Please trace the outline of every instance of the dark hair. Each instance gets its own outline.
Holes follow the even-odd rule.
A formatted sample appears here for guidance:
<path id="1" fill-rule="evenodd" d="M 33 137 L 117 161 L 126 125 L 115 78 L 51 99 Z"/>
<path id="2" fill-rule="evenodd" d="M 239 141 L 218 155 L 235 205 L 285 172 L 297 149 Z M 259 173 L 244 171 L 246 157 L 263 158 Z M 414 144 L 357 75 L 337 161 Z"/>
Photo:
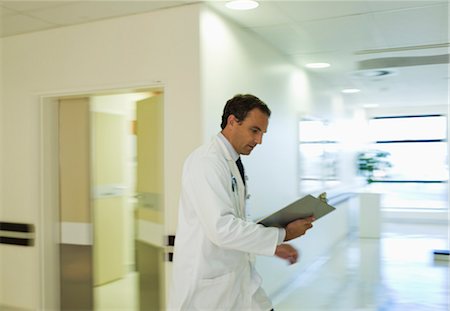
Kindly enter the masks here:
<path id="1" fill-rule="evenodd" d="M 271 112 L 267 105 L 261 100 L 257 97 L 253 95 L 249 94 L 239 94 L 228 100 L 224 108 L 222 118 L 221 128 L 224 129 L 227 124 L 227 120 L 230 115 L 234 115 L 239 121 L 243 121 L 247 117 L 248 112 L 256 108 L 270 117 Z"/>

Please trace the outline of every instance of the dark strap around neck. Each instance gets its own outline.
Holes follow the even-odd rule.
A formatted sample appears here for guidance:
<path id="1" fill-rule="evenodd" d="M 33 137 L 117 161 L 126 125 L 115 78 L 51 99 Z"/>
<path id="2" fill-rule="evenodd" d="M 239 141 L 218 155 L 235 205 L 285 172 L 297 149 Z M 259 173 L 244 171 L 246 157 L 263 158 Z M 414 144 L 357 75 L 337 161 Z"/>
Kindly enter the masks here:
<path id="1" fill-rule="evenodd" d="M 236 159 L 236 163 L 238 167 L 242 180 L 245 186 L 245 176 L 244 169 L 240 156 L 237 161 Z"/>

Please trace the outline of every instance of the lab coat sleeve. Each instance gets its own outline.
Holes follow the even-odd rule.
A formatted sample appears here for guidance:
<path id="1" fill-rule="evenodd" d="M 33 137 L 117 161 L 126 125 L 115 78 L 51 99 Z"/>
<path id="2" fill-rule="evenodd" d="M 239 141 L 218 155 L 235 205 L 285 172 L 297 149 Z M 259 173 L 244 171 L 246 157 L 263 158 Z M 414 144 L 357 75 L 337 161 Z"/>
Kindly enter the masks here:
<path id="1" fill-rule="evenodd" d="M 265 255 L 270 256 L 274 254 L 279 238 L 280 231 L 276 228 L 268 228 L 258 224 L 239 218 L 236 211 L 234 198 L 231 187 L 231 176 L 227 164 L 222 162 L 214 157 L 203 157 L 188 168 L 186 173 L 189 177 L 185 179 L 183 187 L 189 190 L 188 196 L 191 203 L 209 240 L 213 243 L 220 247 L 242 251 L 259 255 Z"/>

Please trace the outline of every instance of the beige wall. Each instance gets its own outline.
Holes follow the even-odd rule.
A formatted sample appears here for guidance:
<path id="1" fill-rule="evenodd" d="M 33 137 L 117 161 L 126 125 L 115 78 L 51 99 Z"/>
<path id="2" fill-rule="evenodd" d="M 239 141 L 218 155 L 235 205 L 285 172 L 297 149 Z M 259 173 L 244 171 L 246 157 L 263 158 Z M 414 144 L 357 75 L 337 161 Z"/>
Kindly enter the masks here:
<path id="1" fill-rule="evenodd" d="M 3 187 L 2 183 L 3 179 L 2 160 L 3 149 L 2 145 L 3 139 L 1 121 L 3 118 L 3 100 L 1 96 L 3 92 L 3 70 L 2 72 L 3 60 L 2 45 L 3 39 L 0 38 L 0 198 L 4 197 L 2 194 Z M 0 219 L 4 220 L 3 213 L 3 204 L 1 199 L 0 200 Z M 0 302 L 3 301 L 3 282 L 0 282 Z M 0 247 L 0 267 L 2 267 L 3 249 L 4 248 Z M 0 269 L 0 280 L 2 276 Z"/>
<path id="2" fill-rule="evenodd" d="M 40 144 L 41 110 L 40 97 L 46 95 L 59 95 L 94 92 L 109 89 L 162 85 L 165 90 L 165 135 L 166 170 L 165 188 L 170 195 L 165 200 L 167 207 L 177 205 L 181 167 L 184 157 L 201 141 L 201 123 L 195 121 L 199 116 L 199 66 L 198 5 L 193 5 L 157 12 L 144 14 L 4 38 L 2 48 L 3 59 L 2 74 L 4 78 L 1 98 L 3 113 L 1 122 L 2 134 L 1 159 L 2 181 L 9 181 L 3 185 L 0 203 L 2 207 L 2 219 L 36 224 L 37 234 L 37 243 L 35 247 L 26 248 L 1 245 L 0 282 L 2 287 L 0 304 L 35 310 L 41 303 L 40 251 L 43 243 L 40 224 L 41 220 L 41 148 Z M 176 226 L 174 221 L 168 224 L 168 232 L 174 232 Z M 183 133 L 183 140 L 179 139 Z"/>

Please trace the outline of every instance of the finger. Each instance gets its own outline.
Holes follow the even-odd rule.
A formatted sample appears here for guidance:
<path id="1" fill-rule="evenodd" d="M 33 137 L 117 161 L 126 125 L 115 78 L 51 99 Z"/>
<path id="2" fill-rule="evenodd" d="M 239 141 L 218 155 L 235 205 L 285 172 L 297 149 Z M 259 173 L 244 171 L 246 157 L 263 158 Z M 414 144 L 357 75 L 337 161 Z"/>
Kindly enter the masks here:
<path id="1" fill-rule="evenodd" d="M 316 219 L 312 216 L 302 219 L 303 221 L 309 223 L 311 223 Z"/>
<path id="2" fill-rule="evenodd" d="M 312 224 L 313 221 L 312 218 L 307 218 L 306 220 L 305 218 L 303 223 L 304 225 L 308 225 Z"/>
<path id="3" fill-rule="evenodd" d="M 298 251 L 294 248 L 293 248 L 291 253 L 290 256 L 291 257 L 295 259 L 296 261 L 298 256 Z"/>

